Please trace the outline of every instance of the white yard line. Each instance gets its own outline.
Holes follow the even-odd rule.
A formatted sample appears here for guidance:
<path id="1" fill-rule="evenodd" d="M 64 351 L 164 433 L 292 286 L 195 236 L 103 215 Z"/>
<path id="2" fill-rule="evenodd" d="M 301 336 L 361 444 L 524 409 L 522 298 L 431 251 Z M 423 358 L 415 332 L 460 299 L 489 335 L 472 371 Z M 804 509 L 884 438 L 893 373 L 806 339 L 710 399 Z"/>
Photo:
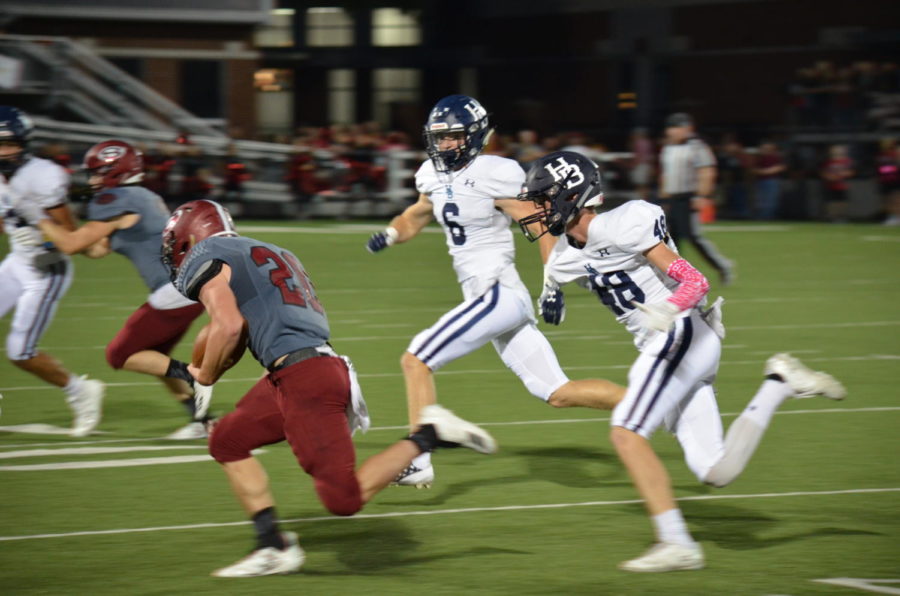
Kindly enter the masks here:
<path id="1" fill-rule="evenodd" d="M 643 503 L 639 498 L 614 501 L 593 501 L 570 503 L 556 503 L 525 505 L 406 511 L 375 514 L 358 514 L 351 517 L 328 516 L 286 519 L 281 524 L 342 521 L 366 519 L 401 518 L 423 516 L 449 515 L 488 512 L 525 511 L 587 507 L 621 506 Z M 250 521 L 209 523 L 102 530 L 91 530 L 72 532 L 9 536 L 0 536 L 0 542 L 105 535 L 142 533 L 178 530 L 188 530 L 249 525 Z M 695 501 L 805 497 L 890 493 L 900 492 L 898 487 L 854 489 L 819 491 L 797 491 L 774 493 L 719 495 L 703 495 L 682 497 L 675 499 L 682 502 Z"/>
<path id="2" fill-rule="evenodd" d="M 807 363 L 819 363 L 852 361 L 895 361 L 900 360 L 900 355 L 894 354 L 870 354 L 858 356 L 807 358 L 802 359 Z M 626 364 L 601 364 L 581 366 L 563 366 L 564 371 L 585 371 L 626 370 L 630 368 L 632 363 Z M 484 369 L 440 370 L 435 375 L 465 375 L 498 374 L 505 375 L 509 374 L 506 368 Z M 158 381 L 142 381 L 138 382 L 106 382 L 107 387 L 129 387 L 158 386 Z M 719 366 L 740 366 L 749 365 L 762 367 L 763 363 L 762 358 L 757 360 L 722 360 Z M 22 386 L 0 387 L 0 393 L 20 391 L 48 390 L 50 385 L 38 385 L 36 386 Z M 378 373 L 358 373 L 359 378 L 381 378 L 402 377 L 402 371 Z M 259 380 L 260 376 L 239 378 L 222 378 L 217 383 L 254 383 Z"/>
<path id="3" fill-rule="evenodd" d="M 74 447 L 88 445 L 93 445 L 127 443 L 152 442 L 164 440 L 163 436 L 149 438 L 131 438 L 72 441 L 64 443 L 50 443 L 46 442 L 34 443 L 0 444 L 0 449 L 9 449 L 47 447 Z M 570 424 L 608 422 L 611 416 L 570 419 L 548 419 L 493 422 L 477 422 L 478 426 L 491 427 L 539 425 L 552 424 Z M 886 406 L 884 407 L 845 408 L 836 408 L 785 410 L 776 411 L 775 415 L 824 414 L 857 413 L 890 412 L 900 411 L 900 406 Z M 407 430 L 408 424 L 389 426 L 372 426 L 368 432 Z M 723 418 L 737 417 L 741 412 L 724 412 L 720 414 Z"/>

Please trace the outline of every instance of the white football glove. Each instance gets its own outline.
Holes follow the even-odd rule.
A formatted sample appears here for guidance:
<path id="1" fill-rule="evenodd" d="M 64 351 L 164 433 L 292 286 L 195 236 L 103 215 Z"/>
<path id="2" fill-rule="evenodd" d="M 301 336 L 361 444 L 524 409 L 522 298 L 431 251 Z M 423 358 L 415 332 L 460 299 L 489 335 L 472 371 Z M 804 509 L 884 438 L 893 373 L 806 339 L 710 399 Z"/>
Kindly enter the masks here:
<path id="1" fill-rule="evenodd" d="M 700 309 L 700 317 L 705 321 L 720 339 L 723 340 L 726 334 L 723 322 L 722 305 L 724 302 L 724 298 L 720 296 L 714 302 L 711 306 L 706 309 Z"/>
<path id="2" fill-rule="evenodd" d="M 9 235 L 13 242 L 21 246 L 26 246 L 30 247 L 39 246 L 44 242 L 41 232 L 33 227 L 29 226 L 22 226 L 14 229 Z"/>
<path id="3" fill-rule="evenodd" d="M 667 332 L 671 328 L 681 311 L 678 307 L 668 301 L 651 304 L 646 304 L 634 301 L 631 304 L 640 310 L 644 313 L 643 326 L 648 329 L 664 332 Z"/>

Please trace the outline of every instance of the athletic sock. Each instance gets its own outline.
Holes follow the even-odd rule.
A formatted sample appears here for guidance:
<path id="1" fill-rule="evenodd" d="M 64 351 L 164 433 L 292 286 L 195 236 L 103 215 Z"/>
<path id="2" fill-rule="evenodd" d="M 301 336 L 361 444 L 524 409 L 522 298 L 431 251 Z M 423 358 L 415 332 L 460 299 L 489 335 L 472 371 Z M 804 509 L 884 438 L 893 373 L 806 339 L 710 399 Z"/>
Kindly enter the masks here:
<path id="1" fill-rule="evenodd" d="M 170 362 L 164 376 L 166 377 L 184 380 L 193 386 L 194 380 L 193 376 L 188 372 L 187 363 L 170 358 Z"/>
<path id="2" fill-rule="evenodd" d="M 189 416 L 193 421 L 196 408 L 196 402 L 194 396 L 180 402 L 187 411 Z"/>
<path id="3" fill-rule="evenodd" d="M 740 417 L 748 419 L 764 429 L 768 426 L 774 413 L 786 400 L 792 396 L 793 392 L 787 383 L 767 377 L 742 413 Z"/>
<path id="4" fill-rule="evenodd" d="M 409 440 L 416 444 L 421 453 L 431 452 L 438 444 L 438 440 L 435 428 L 432 424 L 427 424 L 421 426 L 414 432 L 403 438 Z"/>
<path id="5" fill-rule="evenodd" d="M 72 374 L 70 374 L 67 384 L 63 387 L 63 391 L 70 397 L 74 397 L 79 392 L 82 387 L 84 380 L 82 377 Z"/>
<path id="6" fill-rule="evenodd" d="M 656 531 L 656 535 L 659 542 L 690 546 L 695 544 L 687 528 L 686 523 L 680 510 L 676 507 L 663 513 L 653 516 L 652 520 Z"/>
<path id="7" fill-rule="evenodd" d="M 257 548 L 260 549 L 270 547 L 282 550 L 286 547 L 283 539 L 279 530 L 277 516 L 274 507 L 269 507 L 259 511 L 253 515 L 252 519 L 257 536 Z"/>
<path id="8" fill-rule="evenodd" d="M 774 414 L 782 403 L 794 394 L 789 386 L 776 375 L 770 375 L 764 380 L 757 393 L 751 400 L 737 419 L 733 421 L 726 433 L 722 458 L 710 469 L 703 481 L 718 487 L 726 486 L 741 474 L 757 448 Z"/>

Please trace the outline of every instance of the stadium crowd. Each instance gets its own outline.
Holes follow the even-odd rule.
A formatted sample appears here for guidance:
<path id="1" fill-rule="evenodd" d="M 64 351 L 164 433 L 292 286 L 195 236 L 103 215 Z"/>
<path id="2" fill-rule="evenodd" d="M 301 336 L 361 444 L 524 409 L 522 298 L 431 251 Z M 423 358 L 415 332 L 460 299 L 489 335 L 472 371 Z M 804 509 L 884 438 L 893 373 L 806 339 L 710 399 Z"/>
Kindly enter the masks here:
<path id="1" fill-rule="evenodd" d="M 285 162 L 243 162 L 232 145 L 223 155 L 209 156 L 185 134 L 170 143 L 137 145 L 144 153 L 147 174 L 143 185 L 163 197 L 170 206 L 194 199 L 213 198 L 232 205 L 254 199 L 247 195 L 246 182 L 252 179 L 287 183 L 301 216 L 313 200 L 370 198 L 386 191 L 390 152 L 410 152 L 410 164 L 421 158 L 421 143 L 402 131 L 383 131 L 377 123 L 298 128 L 293 136 L 275 136 L 269 140 L 293 146 L 293 153 Z M 702 123 L 698 132 L 715 149 L 719 178 L 716 193 L 717 217 L 728 219 L 811 219 L 818 216 L 807 212 L 803 181 L 822 180 L 826 199 L 846 205 L 850 179 L 876 178 L 884 205 L 882 220 L 891 226 L 900 223 L 900 157 L 896 134 L 887 134 L 877 142 L 797 144 L 783 128 L 764 131 L 703 130 Z M 607 189 L 649 199 L 655 198 L 658 179 L 658 158 L 665 141 L 644 128 L 634 128 L 624 142 L 612 147 L 583 132 L 540 133 L 533 130 L 505 131 L 501 128 L 491 138 L 484 153 L 515 159 L 526 169 L 536 159 L 560 149 L 579 151 L 602 166 Z M 835 100 L 837 91 L 812 91 L 808 87 L 801 110 L 812 110 L 820 118 L 842 118 L 835 102 L 821 99 L 826 92 Z M 62 142 L 45 145 L 40 153 L 76 173 L 81 159 Z M 825 220 L 845 221 L 845 210 L 826 209 Z M 838 180 L 833 177 L 837 156 L 843 165 Z M 822 65 L 810 70 L 823 78 L 828 69 Z M 885 64 L 882 72 L 897 73 Z M 833 107 L 820 113 L 821 104 Z M 860 65 L 854 72 L 868 69 Z"/>

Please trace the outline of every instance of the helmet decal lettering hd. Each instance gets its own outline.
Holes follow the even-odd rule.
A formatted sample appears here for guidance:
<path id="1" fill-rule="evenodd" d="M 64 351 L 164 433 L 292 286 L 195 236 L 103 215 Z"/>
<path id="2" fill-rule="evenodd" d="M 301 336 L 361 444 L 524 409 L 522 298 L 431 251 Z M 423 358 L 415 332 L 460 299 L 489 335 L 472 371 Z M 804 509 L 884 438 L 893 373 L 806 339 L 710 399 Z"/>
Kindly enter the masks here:
<path id="1" fill-rule="evenodd" d="M 532 242 L 547 232 L 556 237 L 565 233 L 566 227 L 583 208 L 602 204 L 603 198 L 601 173 L 599 167 L 584 155 L 569 151 L 558 151 L 540 158 L 533 163 L 527 174 L 523 191 L 517 198 L 521 200 L 534 202 L 537 208 L 536 212 L 519 220 L 520 227 L 527 238 Z M 533 231 L 538 226 L 539 231 Z"/>
<path id="2" fill-rule="evenodd" d="M 427 153 L 437 172 L 446 173 L 462 169 L 478 156 L 486 144 L 492 130 L 489 126 L 488 113 L 478 101 L 466 95 L 451 95 L 440 100 L 432 109 L 423 130 L 423 138 Z"/>

